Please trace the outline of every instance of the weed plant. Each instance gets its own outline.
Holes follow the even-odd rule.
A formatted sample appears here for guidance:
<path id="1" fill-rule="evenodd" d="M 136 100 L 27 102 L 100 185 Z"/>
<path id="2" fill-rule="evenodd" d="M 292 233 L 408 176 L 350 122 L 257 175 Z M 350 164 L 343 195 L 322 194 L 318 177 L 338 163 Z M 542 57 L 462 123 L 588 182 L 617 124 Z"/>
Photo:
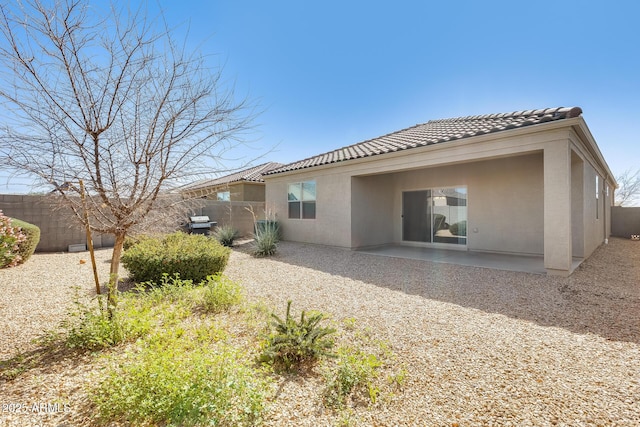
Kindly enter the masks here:
<path id="1" fill-rule="evenodd" d="M 226 277 L 221 275 L 209 276 L 203 284 L 203 306 L 206 311 L 212 313 L 217 313 L 228 309 L 233 306 L 240 304 L 243 298 L 242 293 L 242 288 L 237 283 L 232 281 Z"/>
<path id="2" fill-rule="evenodd" d="M 96 404 L 100 417 L 104 420 L 127 420 L 135 425 L 150 424 L 181 426 L 198 425 L 233 426 L 252 426 L 259 423 L 265 407 L 266 396 L 269 391 L 269 381 L 263 375 L 246 364 L 242 354 L 224 343 L 225 331 L 205 325 L 191 331 L 176 327 L 151 335 L 144 340 L 144 346 L 138 351 L 128 353 L 123 360 L 113 364 L 106 377 L 91 393 L 92 401 Z"/>
<path id="3" fill-rule="evenodd" d="M 330 407 L 339 408 L 343 406 L 348 396 L 357 393 L 362 395 L 372 403 L 375 403 L 380 392 L 379 388 L 375 381 L 378 375 L 378 368 L 382 367 L 382 362 L 376 355 L 352 346 L 338 348 L 338 357 L 337 368 L 325 375 L 326 385 L 323 397 L 325 404 Z"/>
<path id="4" fill-rule="evenodd" d="M 65 342 L 66 346 L 73 349 L 94 351 L 114 346 L 126 341 L 135 339 L 149 332 L 153 324 L 153 318 L 149 307 L 135 303 L 130 297 L 124 297 L 117 309 L 109 314 L 105 308 L 105 296 L 97 296 L 98 304 L 90 306 L 80 301 L 77 293 L 74 302 L 74 307 L 68 314 L 68 319 L 62 322 L 62 327 L 65 332 Z"/>

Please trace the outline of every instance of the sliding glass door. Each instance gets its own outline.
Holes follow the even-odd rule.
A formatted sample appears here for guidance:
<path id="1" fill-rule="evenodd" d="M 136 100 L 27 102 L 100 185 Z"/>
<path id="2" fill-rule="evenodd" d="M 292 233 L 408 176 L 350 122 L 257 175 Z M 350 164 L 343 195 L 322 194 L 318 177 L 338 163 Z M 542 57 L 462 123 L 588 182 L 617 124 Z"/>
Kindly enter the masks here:
<path id="1" fill-rule="evenodd" d="M 403 241 L 434 243 L 466 244 L 467 232 L 467 187 L 456 187 L 454 188 L 441 188 L 403 192 L 402 203 L 403 220 L 402 233 Z"/>

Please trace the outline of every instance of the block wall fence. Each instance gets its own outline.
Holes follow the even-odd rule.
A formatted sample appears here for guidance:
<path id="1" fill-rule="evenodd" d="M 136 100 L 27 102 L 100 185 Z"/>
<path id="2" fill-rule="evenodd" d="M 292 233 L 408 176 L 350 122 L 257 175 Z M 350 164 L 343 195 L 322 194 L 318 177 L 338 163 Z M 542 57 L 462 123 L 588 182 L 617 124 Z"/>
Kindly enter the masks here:
<path id="1" fill-rule="evenodd" d="M 67 251 L 70 245 L 87 244 L 85 228 L 79 224 L 69 209 L 58 207 L 53 204 L 54 196 L 46 195 L 0 195 L 0 210 L 7 216 L 25 221 L 41 227 L 41 238 L 35 252 L 60 252 Z M 239 235 L 248 236 L 253 233 L 253 217 L 250 211 L 252 208 L 258 219 L 264 219 L 265 202 L 223 202 L 203 200 L 201 207 L 195 209 L 189 214 L 207 215 L 220 226 L 228 224 L 239 230 Z M 112 235 L 93 233 L 92 237 L 95 248 L 102 248 L 113 247 L 115 240 Z M 182 229 L 181 224 L 176 224 L 176 229 Z"/>
<path id="2" fill-rule="evenodd" d="M 626 207 L 614 206 L 611 210 L 611 236 L 630 238 L 631 234 L 640 235 L 640 207 Z"/>

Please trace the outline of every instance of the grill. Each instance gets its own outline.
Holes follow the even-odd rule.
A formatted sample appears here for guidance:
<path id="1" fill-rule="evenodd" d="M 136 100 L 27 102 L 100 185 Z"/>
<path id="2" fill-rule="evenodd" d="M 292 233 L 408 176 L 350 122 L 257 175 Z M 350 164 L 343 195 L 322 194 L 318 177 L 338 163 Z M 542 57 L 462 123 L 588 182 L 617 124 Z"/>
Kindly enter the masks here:
<path id="1" fill-rule="evenodd" d="M 208 216 L 190 216 L 188 226 L 189 232 L 193 234 L 200 234 L 209 235 L 212 228 L 213 227 L 217 226 L 217 222 L 212 222 Z"/>

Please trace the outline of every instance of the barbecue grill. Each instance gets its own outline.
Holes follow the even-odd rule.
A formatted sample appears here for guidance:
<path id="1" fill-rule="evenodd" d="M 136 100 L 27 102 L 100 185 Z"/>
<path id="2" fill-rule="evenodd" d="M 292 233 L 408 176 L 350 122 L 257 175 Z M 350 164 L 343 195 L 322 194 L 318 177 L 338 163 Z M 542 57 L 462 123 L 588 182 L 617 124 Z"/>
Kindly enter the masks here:
<path id="1" fill-rule="evenodd" d="M 192 234 L 200 234 L 209 235 L 212 228 L 213 227 L 217 226 L 217 222 L 212 222 L 208 216 L 204 216 L 190 216 L 188 226 L 189 232 Z"/>

